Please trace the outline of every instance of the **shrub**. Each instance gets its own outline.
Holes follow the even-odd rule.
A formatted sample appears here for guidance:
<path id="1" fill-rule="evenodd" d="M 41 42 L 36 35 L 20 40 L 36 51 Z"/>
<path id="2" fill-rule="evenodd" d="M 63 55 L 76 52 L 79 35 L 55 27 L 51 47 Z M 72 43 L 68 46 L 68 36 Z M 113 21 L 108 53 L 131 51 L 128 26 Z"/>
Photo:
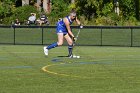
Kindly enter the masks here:
<path id="1" fill-rule="evenodd" d="M 137 25 L 137 21 L 135 17 L 131 16 L 127 19 L 126 18 L 123 24 L 127 26 L 133 26 Z"/>
<path id="2" fill-rule="evenodd" d="M 30 15 L 30 13 L 34 12 L 35 14 L 36 12 L 37 16 L 39 15 L 38 12 L 34 6 L 24 5 L 26 6 L 16 8 L 12 15 L 9 17 L 4 18 L 4 24 L 11 24 L 11 22 L 17 18 L 22 22 L 24 22 L 24 20 L 27 20 Z"/>
<path id="3" fill-rule="evenodd" d="M 2 18 L 10 16 L 13 12 L 15 8 L 13 5 L 12 1 L 8 0 L 4 0 L 6 1 L 0 1 L 0 18 Z"/>
<path id="4" fill-rule="evenodd" d="M 56 23 L 59 18 L 63 18 L 64 16 L 68 15 L 70 9 L 67 7 L 70 5 L 63 0 L 52 0 L 52 10 L 50 14 L 49 15 L 48 14 L 49 18 L 51 24 L 55 25 L 55 21 Z"/>
<path id="5" fill-rule="evenodd" d="M 115 21 L 111 19 L 112 18 L 108 16 L 108 17 L 103 16 L 101 17 L 96 18 L 95 23 L 97 25 L 115 25 Z"/>

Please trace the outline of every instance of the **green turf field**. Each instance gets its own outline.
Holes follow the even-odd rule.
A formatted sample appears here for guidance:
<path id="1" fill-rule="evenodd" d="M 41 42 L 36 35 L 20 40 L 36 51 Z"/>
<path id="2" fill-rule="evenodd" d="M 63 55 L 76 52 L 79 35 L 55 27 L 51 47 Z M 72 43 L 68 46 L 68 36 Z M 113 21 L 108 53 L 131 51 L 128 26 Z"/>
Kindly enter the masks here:
<path id="1" fill-rule="evenodd" d="M 34 46 L 28 45 L 0 45 L 0 93 L 140 93 L 140 48 L 134 47 L 104 47 L 82 46 L 76 46 L 74 50 L 74 54 L 82 56 L 80 59 L 74 59 L 66 58 L 67 52 L 67 47 L 65 46 L 59 47 L 49 51 L 49 56 L 45 57 L 43 53 L 43 46 L 39 46 L 35 45 Z"/>

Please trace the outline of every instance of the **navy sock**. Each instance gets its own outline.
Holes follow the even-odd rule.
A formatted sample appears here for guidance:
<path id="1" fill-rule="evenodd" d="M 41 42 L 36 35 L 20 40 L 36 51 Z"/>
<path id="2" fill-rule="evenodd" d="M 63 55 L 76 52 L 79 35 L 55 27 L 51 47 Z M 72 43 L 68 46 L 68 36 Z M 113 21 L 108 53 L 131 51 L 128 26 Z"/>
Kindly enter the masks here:
<path id="1" fill-rule="evenodd" d="M 48 50 L 54 48 L 58 46 L 57 42 L 56 42 L 54 43 L 53 43 L 47 47 Z"/>
<path id="2" fill-rule="evenodd" d="M 74 55 L 72 54 L 73 46 L 74 45 L 69 45 L 68 48 L 69 55 L 67 56 Z"/>

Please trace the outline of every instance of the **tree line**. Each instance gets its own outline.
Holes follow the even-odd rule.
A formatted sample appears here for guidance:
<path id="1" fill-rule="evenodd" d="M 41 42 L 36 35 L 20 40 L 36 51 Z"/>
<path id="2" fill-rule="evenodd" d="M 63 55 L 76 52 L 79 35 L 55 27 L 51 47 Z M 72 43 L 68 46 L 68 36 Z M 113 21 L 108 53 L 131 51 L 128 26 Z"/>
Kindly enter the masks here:
<path id="1" fill-rule="evenodd" d="M 57 18 L 61 18 L 67 15 L 72 8 L 75 8 L 77 11 L 77 16 L 79 17 L 83 24 L 88 25 L 140 25 L 140 4 L 140 0 L 51 0 L 51 12 L 46 14 L 48 17 L 50 21 L 51 25 L 55 25 L 55 22 L 59 19 Z M 26 18 L 27 19 L 30 13 L 33 12 L 37 13 L 37 17 L 39 16 L 42 11 L 41 12 L 37 10 L 37 9 L 34 5 L 30 5 L 20 6 L 16 7 L 16 3 L 14 2 L 17 0 L 0 0 L 0 23 L 3 24 L 9 25 L 13 19 L 18 18 L 23 22 Z M 37 2 L 35 1 L 37 0 L 32 0 L 33 3 Z"/>

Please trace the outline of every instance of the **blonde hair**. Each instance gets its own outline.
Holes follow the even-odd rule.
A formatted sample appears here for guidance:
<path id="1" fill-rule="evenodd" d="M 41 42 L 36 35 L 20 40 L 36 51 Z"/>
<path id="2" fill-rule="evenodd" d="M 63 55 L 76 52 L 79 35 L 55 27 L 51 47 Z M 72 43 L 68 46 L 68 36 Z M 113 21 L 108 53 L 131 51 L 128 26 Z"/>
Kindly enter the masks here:
<path id="1" fill-rule="evenodd" d="M 76 16 L 76 10 L 74 9 L 72 9 L 70 13 L 70 15 L 75 16 Z"/>

